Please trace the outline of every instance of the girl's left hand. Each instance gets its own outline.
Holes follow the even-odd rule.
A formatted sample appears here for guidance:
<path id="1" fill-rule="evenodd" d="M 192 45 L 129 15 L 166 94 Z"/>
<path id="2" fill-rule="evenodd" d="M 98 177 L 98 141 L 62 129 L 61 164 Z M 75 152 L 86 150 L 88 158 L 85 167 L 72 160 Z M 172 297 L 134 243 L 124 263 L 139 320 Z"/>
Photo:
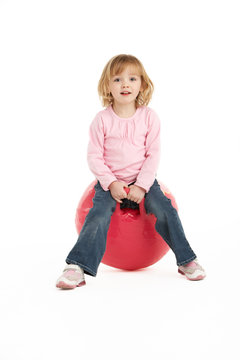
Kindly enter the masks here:
<path id="1" fill-rule="evenodd" d="M 145 196 L 146 190 L 136 185 L 130 185 L 128 188 L 130 189 L 128 193 L 127 198 L 128 199 L 135 202 L 139 204 Z"/>

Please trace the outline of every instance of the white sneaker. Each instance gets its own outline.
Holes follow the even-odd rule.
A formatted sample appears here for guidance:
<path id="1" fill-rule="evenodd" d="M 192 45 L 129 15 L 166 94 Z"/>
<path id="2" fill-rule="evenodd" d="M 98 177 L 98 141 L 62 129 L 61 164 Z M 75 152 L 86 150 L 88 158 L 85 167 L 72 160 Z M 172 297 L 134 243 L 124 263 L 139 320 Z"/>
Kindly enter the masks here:
<path id="1" fill-rule="evenodd" d="M 192 281 L 200 280 L 204 279 L 206 276 L 205 270 L 204 270 L 200 264 L 199 264 L 197 259 L 196 259 L 185 265 L 181 266 L 178 267 L 178 272 L 181 274 L 186 276 L 188 280 L 194 280 Z"/>
<path id="2" fill-rule="evenodd" d="M 56 287 L 64 289 L 72 289 L 86 284 L 84 276 L 84 272 L 82 268 L 77 265 L 73 264 L 68 264 L 65 268 L 62 275 L 59 277 L 56 283 Z"/>

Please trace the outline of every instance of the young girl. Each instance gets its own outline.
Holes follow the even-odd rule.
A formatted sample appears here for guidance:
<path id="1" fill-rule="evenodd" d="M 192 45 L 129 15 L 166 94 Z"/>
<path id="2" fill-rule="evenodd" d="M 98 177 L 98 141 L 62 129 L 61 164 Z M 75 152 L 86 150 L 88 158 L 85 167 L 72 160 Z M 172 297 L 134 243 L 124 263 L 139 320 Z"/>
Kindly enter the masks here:
<path id="1" fill-rule="evenodd" d="M 188 280 L 200 280 L 206 276 L 186 238 L 177 211 L 162 191 L 156 179 L 156 173 L 159 161 L 160 145 L 160 119 L 154 110 L 147 106 L 152 96 L 153 90 L 153 84 L 140 61 L 134 56 L 122 54 L 110 59 L 104 69 L 98 84 L 98 92 L 105 109 L 97 113 L 90 126 L 87 158 L 89 167 L 98 181 L 94 188 L 95 192 L 93 200 L 93 205 L 86 217 L 85 222 L 75 245 L 66 258 L 67 265 L 55 285 L 59 288 L 74 288 L 85 284 L 84 273 L 96 277 L 98 267 L 104 254 L 111 216 L 115 210 L 117 202 L 122 203 L 122 199 L 127 199 L 138 204 L 145 198 L 144 204 L 146 212 L 154 214 L 157 218 L 155 228 L 175 254 L 179 273 L 184 274 Z M 124 187 L 130 188 L 128 195 L 125 191 Z"/>

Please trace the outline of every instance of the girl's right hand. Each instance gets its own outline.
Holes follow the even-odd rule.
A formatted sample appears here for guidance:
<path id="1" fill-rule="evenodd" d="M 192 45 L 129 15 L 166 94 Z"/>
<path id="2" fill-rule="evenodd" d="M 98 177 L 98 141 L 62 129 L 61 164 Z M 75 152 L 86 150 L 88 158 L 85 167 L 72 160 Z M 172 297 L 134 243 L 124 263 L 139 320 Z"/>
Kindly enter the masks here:
<path id="1" fill-rule="evenodd" d="M 117 181 L 113 181 L 108 187 L 110 191 L 112 196 L 118 203 L 122 203 L 121 199 L 126 198 L 127 196 L 127 194 L 125 190 L 124 191 L 124 187 L 128 188 L 128 184 L 127 184 L 124 182 Z"/>

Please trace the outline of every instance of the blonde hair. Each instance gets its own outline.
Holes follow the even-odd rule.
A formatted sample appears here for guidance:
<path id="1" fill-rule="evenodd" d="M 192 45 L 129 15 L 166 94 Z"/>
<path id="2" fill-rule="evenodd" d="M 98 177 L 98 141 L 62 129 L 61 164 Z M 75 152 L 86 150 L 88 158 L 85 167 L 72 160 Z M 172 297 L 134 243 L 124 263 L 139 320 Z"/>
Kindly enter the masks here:
<path id="1" fill-rule="evenodd" d="M 135 69 L 138 75 L 141 76 L 141 82 L 143 90 L 144 91 L 140 91 L 135 101 L 136 107 L 143 105 L 148 105 L 151 99 L 154 88 L 154 86 L 152 82 L 148 76 L 141 62 L 135 57 L 131 55 L 121 54 L 111 58 L 105 66 L 98 84 L 98 93 L 103 106 L 106 107 L 113 103 L 113 98 L 112 94 L 108 92 L 108 88 L 110 79 L 113 76 L 120 74 L 128 65 L 132 65 Z"/>

